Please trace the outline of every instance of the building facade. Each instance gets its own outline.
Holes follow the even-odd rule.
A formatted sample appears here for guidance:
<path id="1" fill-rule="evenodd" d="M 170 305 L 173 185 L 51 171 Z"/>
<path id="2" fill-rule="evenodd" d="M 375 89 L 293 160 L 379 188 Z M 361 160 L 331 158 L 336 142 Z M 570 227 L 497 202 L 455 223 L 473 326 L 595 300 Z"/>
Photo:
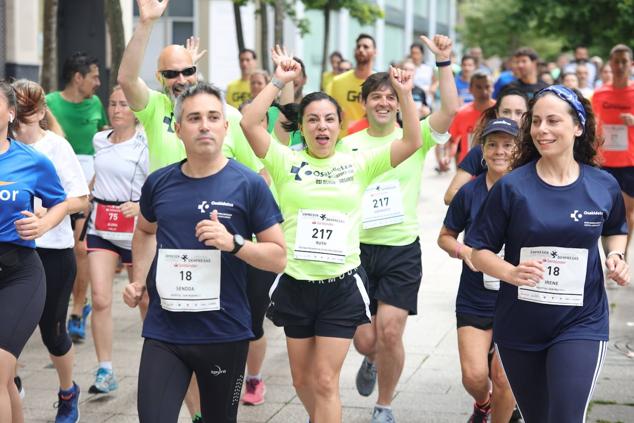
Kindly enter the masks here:
<path id="1" fill-rule="evenodd" d="M 184 43 L 189 34 L 200 36 L 202 48 L 209 51 L 198 66 L 204 78 L 224 87 L 239 76 L 236 34 L 232 0 L 179 0 L 170 2 L 168 11 L 155 26 L 143 63 L 142 76 L 154 89 L 158 87 L 155 75 L 157 56 L 163 46 L 173 43 Z M 375 66 L 377 70 L 385 70 L 390 62 L 402 60 L 408 52 L 410 44 L 422 34 L 444 33 L 455 39 L 456 7 L 457 0 L 374 0 L 385 12 L 385 18 L 370 26 L 362 26 L 345 11 L 331 12 L 331 26 L 328 52 L 337 50 L 352 61 L 355 38 L 361 31 L 372 35 L 377 41 L 378 54 Z M 43 0 L 0 0 L 0 76 L 38 79 L 42 61 Z M 69 52 L 83 50 L 95 55 L 109 68 L 109 49 L 102 0 L 62 0 L 60 4 L 58 38 L 60 42 L 58 56 L 60 64 Z M 324 27 L 323 11 L 305 10 L 299 0 L 296 4 L 296 15 L 310 21 L 310 32 L 302 37 L 293 23 L 288 18 L 284 25 L 284 40 L 290 51 L 303 58 L 307 66 L 308 81 L 305 93 L 319 88 Z M 241 8 L 245 46 L 261 53 L 261 17 L 257 12 L 257 3 L 252 2 Z M 125 32 L 128 41 L 138 17 L 136 0 L 121 0 Z M 271 9 L 268 17 L 269 34 L 268 47 L 273 44 L 273 13 Z M 104 91 L 107 80 L 103 77 Z"/>

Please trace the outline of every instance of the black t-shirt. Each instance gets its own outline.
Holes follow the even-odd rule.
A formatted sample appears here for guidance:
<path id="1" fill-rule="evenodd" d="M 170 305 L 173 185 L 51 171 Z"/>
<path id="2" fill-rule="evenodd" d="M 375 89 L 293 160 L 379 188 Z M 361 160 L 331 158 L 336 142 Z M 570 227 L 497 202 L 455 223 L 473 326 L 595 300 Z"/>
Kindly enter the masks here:
<path id="1" fill-rule="evenodd" d="M 523 82 L 520 78 L 506 86 L 511 87 L 518 89 L 527 95 L 530 100 L 533 97 L 535 93 L 544 88 L 548 87 L 549 85 L 539 79 L 536 84 L 530 84 Z"/>

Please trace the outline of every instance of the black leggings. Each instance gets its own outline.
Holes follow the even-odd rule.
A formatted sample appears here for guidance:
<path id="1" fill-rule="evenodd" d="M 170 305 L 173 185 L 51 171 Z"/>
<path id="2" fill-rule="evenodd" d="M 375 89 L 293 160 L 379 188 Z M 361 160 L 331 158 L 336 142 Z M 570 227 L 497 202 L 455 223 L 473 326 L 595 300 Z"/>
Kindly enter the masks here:
<path id="1" fill-rule="evenodd" d="M 525 423 L 582 423 L 586 421 L 586 411 L 602 366 L 607 345 L 605 341 L 571 340 L 559 342 L 542 351 L 521 351 L 497 346 L 503 366 Z"/>
<path id="2" fill-rule="evenodd" d="M 0 243 L 0 349 L 7 351 L 18 358 L 28 340 L 34 331 L 41 316 L 44 306 L 46 293 L 45 276 L 42 264 L 38 256 L 32 248 L 13 246 Z"/>
<path id="3" fill-rule="evenodd" d="M 269 291 L 277 275 L 274 273 L 258 269 L 247 264 L 247 295 L 250 307 L 252 320 L 252 330 L 254 334 L 253 340 L 259 340 L 264 334 L 264 329 L 263 327 L 264 319 L 270 303 Z"/>
<path id="4" fill-rule="evenodd" d="M 202 416 L 207 422 L 220 423 L 232 423 L 237 421 L 237 414 L 240 398 L 248 349 L 248 340 L 225 343 L 177 345 L 146 338 L 142 352 L 138 383 L 138 411 L 140 423 L 173 423 L 177 421 L 184 398 L 192 376 L 192 372 L 196 374 L 200 395 Z"/>
<path id="5" fill-rule="evenodd" d="M 46 278 L 46 299 L 43 313 L 39 325 L 42 340 L 51 355 L 59 357 L 64 355 L 71 349 L 72 341 L 66 330 L 66 320 L 68 307 L 76 273 L 76 261 L 73 249 L 53 249 L 37 248 L 37 252 L 44 267 Z"/>

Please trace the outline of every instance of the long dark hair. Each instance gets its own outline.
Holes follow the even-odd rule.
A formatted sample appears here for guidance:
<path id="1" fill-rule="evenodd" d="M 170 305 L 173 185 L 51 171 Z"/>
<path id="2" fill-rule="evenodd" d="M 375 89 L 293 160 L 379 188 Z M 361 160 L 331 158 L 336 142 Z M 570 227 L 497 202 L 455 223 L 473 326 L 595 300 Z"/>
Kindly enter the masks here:
<path id="1" fill-rule="evenodd" d="M 488 122 L 493 119 L 500 117 L 499 112 L 503 99 L 508 96 L 519 96 L 524 100 L 528 110 L 529 99 L 526 94 L 518 89 L 513 87 L 508 87 L 501 90 L 494 105 L 484 110 L 482 114 L 479 118 L 473 131 L 473 141 L 474 145 L 481 144 L 485 141 L 481 139 L 481 135 Z"/>
<path id="2" fill-rule="evenodd" d="M 597 166 L 597 154 L 598 140 L 596 137 L 596 122 L 590 102 L 577 90 L 573 89 L 579 100 L 583 106 L 586 114 L 586 121 L 581 136 L 575 137 L 573 151 L 574 158 L 577 162 L 592 166 Z M 514 169 L 541 157 L 535 146 L 530 133 L 531 129 L 534 104 L 545 95 L 555 95 L 544 92 L 534 96 L 529 103 L 529 107 L 527 112 L 523 118 L 516 150 L 513 156 L 511 167 Z M 568 105 L 570 115 L 575 123 L 579 124 L 579 120 L 576 114 L 570 105 Z"/>

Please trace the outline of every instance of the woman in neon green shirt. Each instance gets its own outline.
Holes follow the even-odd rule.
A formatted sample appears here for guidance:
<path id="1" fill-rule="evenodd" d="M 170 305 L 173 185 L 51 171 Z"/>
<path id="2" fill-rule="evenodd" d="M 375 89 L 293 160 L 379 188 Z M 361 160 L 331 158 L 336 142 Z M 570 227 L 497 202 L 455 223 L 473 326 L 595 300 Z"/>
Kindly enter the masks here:
<path id="1" fill-rule="evenodd" d="M 361 198 L 368 184 L 378 175 L 398 165 L 414 153 L 421 145 L 420 130 L 416 108 L 411 92 L 413 86 L 411 76 L 398 69 L 390 69 L 390 80 L 398 95 L 404 123 L 403 138 L 376 150 L 361 153 L 349 154 L 335 151 L 341 124 L 341 109 L 334 99 L 321 92 L 308 94 L 300 103 L 299 126 L 307 147 L 302 151 L 294 151 L 276 142 L 271 142 L 271 135 L 260 124 L 281 87 L 298 76 L 301 71 L 299 64 L 278 47 L 273 52 L 273 59 L 278 65 L 272 80 L 245 110 L 241 125 L 251 146 L 270 174 L 278 190 L 278 199 L 284 218 L 283 228 L 287 244 L 288 264 L 283 275 L 279 275 L 271 290 L 271 304 L 268 315 L 277 326 L 284 326 L 294 386 L 313 422 L 333 422 L 341 420 L 341 407 L 338 388 L 340 371 L 357 326 L 369 322 L 368 298 L 364 282 L 366 275 L 360 266 L 359 239 Z"/>

